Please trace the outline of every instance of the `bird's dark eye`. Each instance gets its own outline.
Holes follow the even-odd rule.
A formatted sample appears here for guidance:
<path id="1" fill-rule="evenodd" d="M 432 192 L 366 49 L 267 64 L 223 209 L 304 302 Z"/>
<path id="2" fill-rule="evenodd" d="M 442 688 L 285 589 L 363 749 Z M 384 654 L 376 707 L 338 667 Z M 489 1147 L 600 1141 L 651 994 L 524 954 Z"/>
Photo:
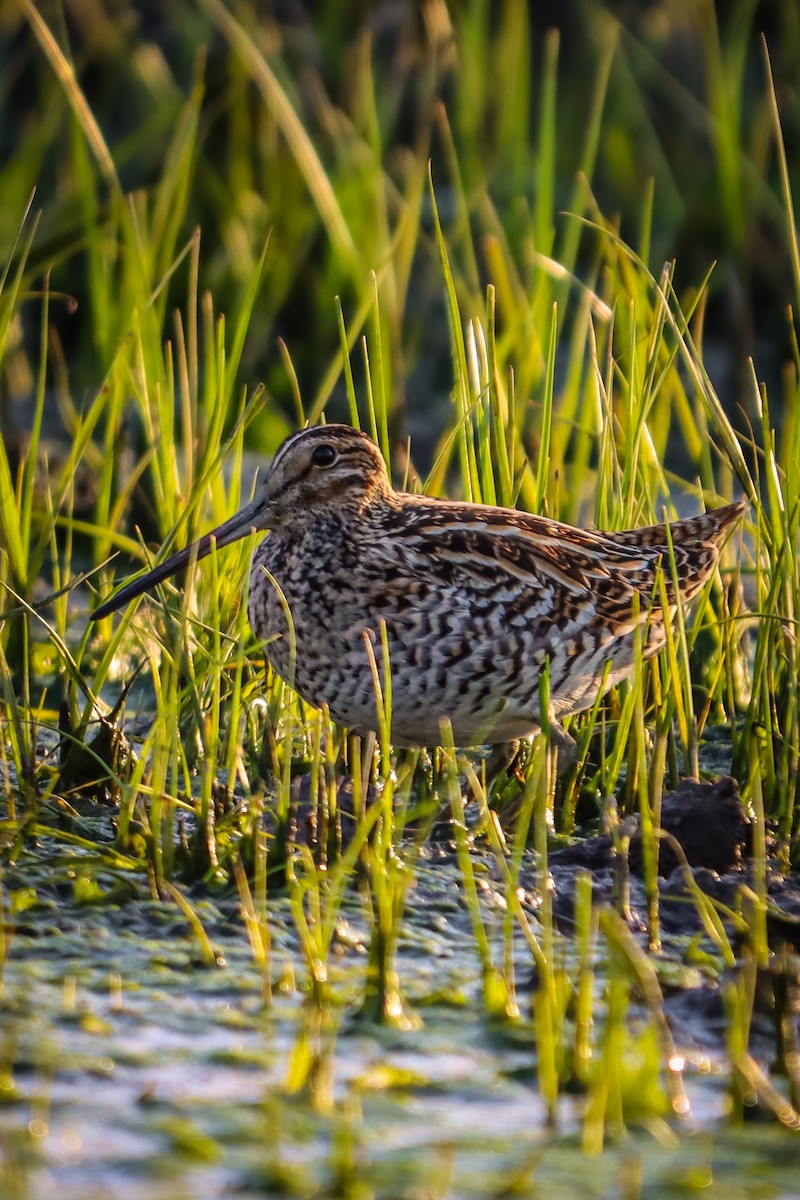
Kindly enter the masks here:
<path id="1" fill-rule="evenodd" d="M 332 465 L 337 457 L 336 451 L 332 445 L 328 444 L 319 444 L 312 452 L 311 459 L 313 464 L 320 467 L 327 467 Z"/>

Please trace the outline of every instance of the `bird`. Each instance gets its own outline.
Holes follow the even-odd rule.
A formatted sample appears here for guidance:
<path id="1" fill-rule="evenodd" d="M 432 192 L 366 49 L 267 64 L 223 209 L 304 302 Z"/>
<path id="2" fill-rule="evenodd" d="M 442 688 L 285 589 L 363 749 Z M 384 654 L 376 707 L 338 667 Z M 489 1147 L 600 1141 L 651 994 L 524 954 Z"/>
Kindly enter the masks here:
<path id="1" fill-rule="evenodd" d="M 387 651 L 391 687 L 390 732 L 394 746 L 442 746 L 444 720 L 449 723 L 456 747 L 514 742 L 546 728 L 570 740 L 558 722 L 587 708 L 634 669 L 637 639 L 645 659 L 662 649 L 679 602 L 686 603 L 702 589 L 717 565 L 721 546 L 748 506 L 742 501 L 670 523 L 616 532 L 593 531 L 513 509 L 395 491 L 379 447 L 362 431 L 337 423 L 306 428 L 288 437 L 278 449 L 253 499 L 234 516 L 129 584 L 95 608 L 93 619 L 102 619 L 194 561 L 256 531 L 268 531 L 254 552 L 249 589 L 248 620 L 274 670 L 311 706 L 328 709 L 334 721 L 354 733 L 373 734 L 382 726 L 375 681 L 385 679 Z M 542 712 L 540 683 L 548 672 L 549 710 Z"/>

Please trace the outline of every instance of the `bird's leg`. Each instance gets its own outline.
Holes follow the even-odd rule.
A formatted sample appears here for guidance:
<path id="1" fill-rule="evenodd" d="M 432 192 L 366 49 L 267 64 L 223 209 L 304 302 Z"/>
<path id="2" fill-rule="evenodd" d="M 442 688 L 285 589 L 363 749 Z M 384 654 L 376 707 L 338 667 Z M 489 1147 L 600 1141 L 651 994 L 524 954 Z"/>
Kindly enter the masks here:
<path id="1" fill-rule="evenodd" d="M 550 751 L 555 753 L 556 759 L 555 767 L 558 778 L 565 774 L 577 761 L 578 747 L 576 740 L 556 721 L 550 720 L 548 724 L 548 734 Z"/>
<path id="2" fill-rule="evenodd" d="M 501 775 L 505 773 L 507 777 L 515 776 L 520 784 L 524 782 L 519 771 L 523 742 L 519 739 L 503 742 L 492 745 L 490 752 L 484 761 L 483 768 L 485 772 L 487 795 L 491 792 Z"/>
<path id="3" fill-rule="evenodd" d="M 510 778 L 515 777 L 522 787 L 525 780 L 522 770 L 522 758 L 524 749 L 528 743 L 526 738 L 505 742 L 495 744 L 485 762 L 485 770 L 488 790 L 490 791 L 504 772 Z M 551 720 L 548 724 L 548 738 L 550 751 L 555 760 L 555 769 L 558 777 L 563 776 L 577 761 L 578 746 L 575 740 L 557 721 Z"/>

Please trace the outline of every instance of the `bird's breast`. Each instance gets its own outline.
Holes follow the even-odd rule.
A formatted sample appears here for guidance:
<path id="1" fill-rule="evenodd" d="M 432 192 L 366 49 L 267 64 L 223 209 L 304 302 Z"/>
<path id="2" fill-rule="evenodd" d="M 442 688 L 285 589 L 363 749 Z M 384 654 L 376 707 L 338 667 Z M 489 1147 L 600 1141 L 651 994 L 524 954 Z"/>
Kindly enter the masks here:
<path id="1" fill-rule="evenodd" d="M 357 585 L 358 557 L 355 549 L 335 526 L 322 532 L 312 529 L 292 540 L 271 533 L 261 542 L 253 558 L 248 612 L 251 629 L 265 644 L 266 655 L 275 670 L 311 703 L 318 705 L 329 700 L 331 692 L 342 686 L 354 646 L 363 646 L 360 632 L 370 624 L 368 606 Z"/>

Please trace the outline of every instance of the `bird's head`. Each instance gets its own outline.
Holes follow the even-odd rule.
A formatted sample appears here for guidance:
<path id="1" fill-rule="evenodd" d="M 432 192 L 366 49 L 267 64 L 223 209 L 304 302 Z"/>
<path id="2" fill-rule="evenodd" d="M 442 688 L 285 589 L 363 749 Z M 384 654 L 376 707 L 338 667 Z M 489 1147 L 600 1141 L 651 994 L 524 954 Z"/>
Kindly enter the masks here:
<path id="1" fill-rule="evenodd" d="M 354 517 L 370 504 L 392 493 L 385 463 L 378 448 L 365 434 L 347 426 L 335 424 L 307 429 L 291 436 L 282 443 L 252 501 L 231 518 L 125 587 L 95 610 L 92 619 L 99 619 L 116 610 L 189 564 L 208 555 L 215 546 L 219 549 L 255 531 L 272 530 L 279 534 L 291 533 L 292 527 L 300 531 L 315 517 L 326 512 L 340 512 L 346 517 Z"/>

